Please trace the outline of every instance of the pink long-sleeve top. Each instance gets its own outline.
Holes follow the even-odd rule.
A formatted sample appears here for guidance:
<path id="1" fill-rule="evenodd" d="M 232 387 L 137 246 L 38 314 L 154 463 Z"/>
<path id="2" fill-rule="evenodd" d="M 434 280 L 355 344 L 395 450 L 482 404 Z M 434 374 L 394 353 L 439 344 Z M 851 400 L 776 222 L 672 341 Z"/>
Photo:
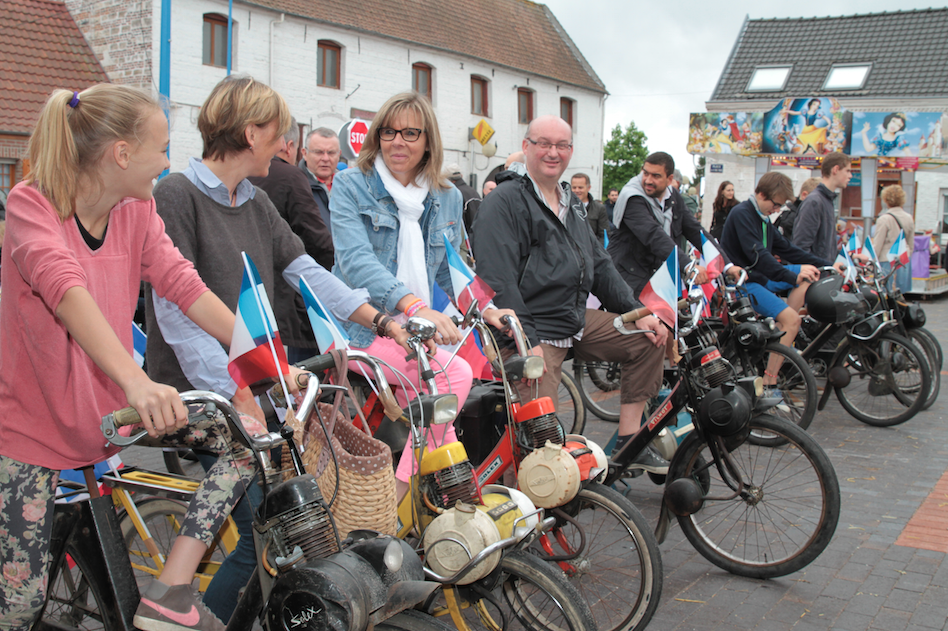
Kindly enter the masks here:
<path id="1" fill-rule="evenodd" d="M 84 241 L 73 216 L 63 222 L 47 199 L 34 187 L 20 183 L 12 189 L 7 202 L 6 234 L 2 249 L 0 317 L 0 454 L 22 462 L 58 470 L 82 466 L 103 460 L 120 450 L 107 444 L 99 428 L 103 415 L 128 405 L 123 391 L 100 369 L 69 334 L 55 312 L 67 289 L 77 286 L 86 288 L 128 352 L 133 352 L 132 320 L 137 304 L 141 279 L 152 283 L 157 292 L 187 310 L 207 288 L 190 262 L 183 258 L 166 234 L 153 200 L 124 199 L 112 209 L 103 245 L 93 252 Z"/>

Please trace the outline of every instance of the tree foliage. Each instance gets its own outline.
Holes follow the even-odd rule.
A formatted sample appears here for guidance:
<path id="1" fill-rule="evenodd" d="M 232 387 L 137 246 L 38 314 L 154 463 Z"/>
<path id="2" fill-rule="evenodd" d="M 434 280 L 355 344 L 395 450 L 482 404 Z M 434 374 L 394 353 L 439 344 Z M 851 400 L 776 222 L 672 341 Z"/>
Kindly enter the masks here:
<path id="1" fill-rule="evenodd" d="M 640 173 L 645 160 L 648 154 L 646 135 L 636 127 L 635 122 L 630 122 L 624 131 L 619 123 L 611 132 L 611 137 L 604 146 L 603 187 L 603 199 L 611 188 L 621 189 L 631 179 Z"/>

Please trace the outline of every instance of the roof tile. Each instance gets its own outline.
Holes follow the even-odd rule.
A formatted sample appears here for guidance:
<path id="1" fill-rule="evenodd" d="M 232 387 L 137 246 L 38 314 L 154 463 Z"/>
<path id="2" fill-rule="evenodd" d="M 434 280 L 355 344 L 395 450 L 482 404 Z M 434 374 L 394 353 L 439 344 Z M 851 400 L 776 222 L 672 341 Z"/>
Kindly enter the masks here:
<path id="1" fill-rule="evenodd" d="M 776 19 L 748 20 L 721 75 L 710 101 L 747 100 L 773 100 L 785 97 L 818 94 L 833 63 L 873 62 L 873 67 L 860 94 L 872 97 L 946 97 L 948 91 L 948 8 L 939 8 L 822 18 Z M 765 64 L 794 64 L 783 92 L 748 93 L 744 91 L 755 68 Z"/>
<path id="2" fill-rule="evenodd" d="M 49 93 L 56 88 L 81 90 L 94 84 L 109 81 L 108 77 L 63 3 L 51 0 L 1 0 L 0 5 L 0 80 L 0 132 L 30 132 Z"/>

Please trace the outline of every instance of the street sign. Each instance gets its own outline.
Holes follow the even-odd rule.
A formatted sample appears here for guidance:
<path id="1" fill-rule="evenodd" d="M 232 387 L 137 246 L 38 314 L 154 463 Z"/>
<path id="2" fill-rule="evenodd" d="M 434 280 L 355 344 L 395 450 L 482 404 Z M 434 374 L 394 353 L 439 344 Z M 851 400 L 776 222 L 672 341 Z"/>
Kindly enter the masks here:
<path id="1" fill-rule="evenodd" d="M 717 164 L 712 163 L 710 166 L 710 172 L 713 173 L 723 173 L 724 171 L 724 165 L 719 163 Z"/>
<path id="2" fill-rule="evenodd" d="M 482 145 L 486 145 L 495 132 L 495 130 L 482 118 L 471 131 L 472 136 Z"/>
<path id="3" fill-rule="evenodd" d="M 361 119 L 352 119 L 345 124 L 340 130 L 338 134 L 340 143 L 344 157 L 351 160 L 358 156 L 365 141 L 368 132 L 369 122 Z"/>

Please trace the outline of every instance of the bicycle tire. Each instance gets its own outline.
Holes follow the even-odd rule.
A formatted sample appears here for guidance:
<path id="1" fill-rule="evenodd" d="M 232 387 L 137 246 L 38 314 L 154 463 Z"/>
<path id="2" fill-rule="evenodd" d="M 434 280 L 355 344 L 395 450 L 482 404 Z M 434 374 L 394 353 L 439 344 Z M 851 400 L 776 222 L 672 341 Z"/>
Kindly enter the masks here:
<path id="1" fill-rule="evenodd" d="M 620 385 L 619 375 L 622 368 L 616 363 L 604 362 L 580 362 L 574 359 L 573 366 L 574 379 L 585 408 L 600 419 L 610 422 L 619 422 L 620 396 L 618 392 Z"/>
<path id="2" fill-rule="evenodd" d="M 937 400 L 940 390 L 941 377 L 938 365 L 937 354 L 936 350 L 932 347 L 930 339 L 916 329 L 912 329 L 908 331 L 908 339 L 921 349 L 928 365 L 930 376 L 930 384 L 927 397 L 921 409 L 926 410 L 932 407 Z"/>
<path id="3" fill-rule="evenodd" d="M 576 499 L 563 508 L 581 527 L 585 538 L 585 547 L 578 558 L 555 565 L 564 568 L 567 576 L 585 600 L 600 631 L 638 631 L 645 628 L 657 609 L 663 586 L 663 568 L 658 543 L 643 515 L 627 498 L 613 489 L 597 483 L 593 483 L 580 491 Z M 544 535 L 551 544 L 554 555 L 574 551 L 580 544 L 580 532 L 569 521 L 559 518 L 552 529 Z M 535 544 L 530 550 L 542 549 L 541 545 Z"/>
<path id="4" fill-rule="evenodd" d="M 430 615 L 418 611 L 410 610 L 406 610 L 374 626 L 377 631 L 452 631 L 454 627 L 446 625 Z"/>
<path id="5" fill-rule="evenodd" d="M 924 336 L 928 339 L 936 353 L 938 371 L 940 372 L 943 367 L 943 350 L 939 341 L 935 335 L 925 327 L 919 327 L 911 330 L 915 331 Z"/>
<path id="6" fill-rule="evenodd" d="M 780 447 L 769 447 L 746 441 L 729 452 L 744 479 L 750 482 L 750 490 L 730 499 L 710 499 L 730 497 L 734 493 L 723 479 L 707 441 L 695 431 L 684 440 L 672 464 L 670 479 L 695 475 L 710 488 L 700 511 L 689 516 L 679 516 L 678 521 L 686 537 L 698 552 L 713 564 L 733 574 L 750 578 L 765 579 L 783 576 L 799 570 L 817 558 L 830 542 L 838 523 L 841 499 L 836 473 L 828 457 L 813 437 L 801 428 L 765 413 L 751 420 L 751 427 L 778 435 L 784 441 Z"/>
<path id="7" fill-rule="evenodd" d="M 567 372 L 562 372 L 560 384 L 558 390 L 559 397 L 556 408 L 558 418 L 566 434 L 582 434 L 585 428 L 586 417 L 585 406 L 578 387 Z M 564 414 L 572 413 L 572 422 L 571 427 L 568 420 L 564 421 Z"/>
<path id="8" fill-rule="evenodd" d="M 163 450 L 163 460 L 166 468 L 169 473 L 179 475 L 186 475 L 177 450 Z"/>
<path id="9" fill-rule="evenodd" d="M 930 386 L 930 374 L 924 353 L 907 339 L 888 330 L 869 342 L 855 342 L 847 337 L 837 354 L 836 366 L 843 366 L 854 374 L 850 383 L 844 388 L 836 387 L 836 395 L 842 407 L 857 420 L 872 426 L 891 426 L 903 423 L 915 416 L 925 403 Z M 905 370 L 892 370 L 893 363 L 898 368 L 904 366 Z M 898 373 L 900 383 L 895 382 Z"/>
<path id="10" fill-rule="evenodd" d="M 754 363 L 750 366 L 745 366 L 739 354 L 729 349 L 728 358 L 741 376 L 763 376 L 771 353 L 783 357 L 783 361 L 777 374 L 777 382 L 775 386 L 783 395 L 782 403 L 766 411 L 770 414 L 794 424 L 805 430 L 809 427 L 816 413 L 818 404 L 818 388 L 815 377 L 810 366 L 797 351 L 779 342 L 770 342 L 760 353 L 749 359 Z M 749 439 L 762 445 L 779 446 L 777 437 L 752 432 Z"/>
<path id="11" fill-rule="evenodd" d="M 562 572 L 525 550 L 516 550 L 506 553 L 501 563 L 501 569 L 505 576 L 502 585 L 502 591 L 505 603 L 516 619 L 528 629 L 542 629 L 550 631 L 594 631 L 596 627 L 595 621 L 583 598 Z"/>
<path id="12" fill-rule="evenodd" d="M 47 588 L 47 600 L 40 617 L 43 624 L 38 623 L 34 628 L 55 628 L 73 631 L 112 631 L 111 626 L 100 612 L 105 611 L 105 601 L 101 594 L 99 585 L 86 577 L 91 576 L 81 552 L 71 542 L 66 548 L 66 553 L 62 557 L 55 579 Z"/>

